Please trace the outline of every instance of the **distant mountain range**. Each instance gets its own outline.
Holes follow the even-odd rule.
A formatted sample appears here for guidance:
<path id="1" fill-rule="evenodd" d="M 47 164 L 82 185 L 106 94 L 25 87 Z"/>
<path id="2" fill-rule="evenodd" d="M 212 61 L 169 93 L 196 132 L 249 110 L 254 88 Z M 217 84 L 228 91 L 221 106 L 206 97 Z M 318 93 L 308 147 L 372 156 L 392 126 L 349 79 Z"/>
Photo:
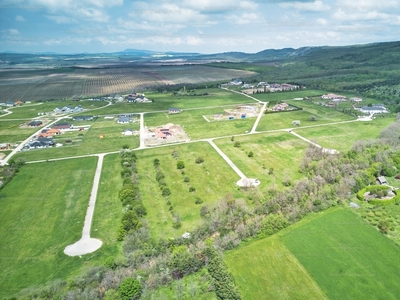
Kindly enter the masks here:
<path id="1" fill-rule="evenodd" d="M 112 63 L 153 62 L 166 63 L 169 61 L 181 61 L 184 63 L 221 62 L 275 62 L 284 60 L 311 59 L 321 57 L 330 57 L 338 53 L 351 53 L 353 59 L 357 59 L 357 54 L 367 53 L 369 54 L 374 51 L 382 51 L 386 49 L 393 51 L 400 48 L 400 42 L 388 42 L 384 43 L 375 43 L 362 45 L 303 47 L 296 49 L 292 48 L 274 49 L 268 49 L 255 53 L 233 52 L 229 52 L 210 54 L 179 52 L 161 52 L 148 50 L 132 49 L 126 49 L 122 51 L 110 53 L 89 53 L 59 54 L 51 52 L 35 53 L 19 53 L 7 51 L 0 54 L 0 63 L 15 64 L 19 64 L 23 63 L 28 64 L 35 62 L 40 64 L 40 60 L 48 60 L 67 61 L 91 61 L 94 63 L 99 61 Z"/>

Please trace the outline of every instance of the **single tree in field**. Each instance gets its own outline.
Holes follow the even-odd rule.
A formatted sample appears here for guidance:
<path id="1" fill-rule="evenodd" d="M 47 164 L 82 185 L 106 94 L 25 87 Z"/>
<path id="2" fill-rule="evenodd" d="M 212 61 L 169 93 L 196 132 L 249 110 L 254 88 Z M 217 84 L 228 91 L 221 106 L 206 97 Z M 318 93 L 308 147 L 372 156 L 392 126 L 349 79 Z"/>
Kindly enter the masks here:
<path id="1" fill-rule="evenodd" d="M 140 295 L 141 295 L 142 287 L 139 281 L 129 277 L 123 280 L 119 287 L 119 293 L 121 297 L 121 299 L 126 300 L 139 299 Z"/>
<path id="2" fill-rule="evenodd" d="M 182 161 L 178 161 L 177 164 L 177 169 L 184 169 L 185 167 L 184 162 Z"/>

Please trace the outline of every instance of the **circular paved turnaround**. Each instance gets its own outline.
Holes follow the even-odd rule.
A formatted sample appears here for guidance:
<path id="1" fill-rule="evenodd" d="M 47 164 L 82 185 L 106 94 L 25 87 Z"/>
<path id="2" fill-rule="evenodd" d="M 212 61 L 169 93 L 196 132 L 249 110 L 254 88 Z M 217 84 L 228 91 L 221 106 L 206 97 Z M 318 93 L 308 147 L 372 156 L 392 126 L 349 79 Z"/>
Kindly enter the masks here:
<path id="1" fill-rule="evenodd" d="M 248 187 L 257 186 L 261 183 L 260 182 L 258 179 L 248 178 L 243 178 L 238 181 L 237 182 L 236 184 L 241 187 Z"/>
<path id="2" fill-rule="evenodd" d="M 102 243 L 102 241 L 98 239 L 92 238 L 82 238 L 77 242 L 73 244 L 69 245 L 64 249 L 64 253 L 69 256 L 76 256 L 91 253 L 97 250 L 101 247 Z"/>

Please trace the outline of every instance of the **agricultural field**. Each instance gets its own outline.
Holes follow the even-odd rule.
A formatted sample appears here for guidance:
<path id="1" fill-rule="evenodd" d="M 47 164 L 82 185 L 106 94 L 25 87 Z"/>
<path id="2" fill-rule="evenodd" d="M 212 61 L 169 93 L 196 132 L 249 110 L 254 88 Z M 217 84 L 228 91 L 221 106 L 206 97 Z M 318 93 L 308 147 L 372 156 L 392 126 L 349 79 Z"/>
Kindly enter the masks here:
<path id="1" fill-rule="evenodd" d="M 398 246 L 368 224 L 353 212 L 347 209 L 340 208 L 319 214 L 316 218 L 307 223 L 303 222 L 294 229 L 282 235 L 282 240 L 286 246 L 300 262 L 330 299 L 397 299 L 400 292 L 400 287 L 397 283 L 400 279 L 399 267 L 400 261 L 400 251 Z"/>
<path id="2" fill-rule="evenodd" d="M 309 216 L 298 223 L 287 228 L 276 235 L 256 241 L 251 241 L 237 249 L 226 252 L 225 260 L 236 281 L 244 299 L 259 299 L 263 298 L 278 299 L 396 299 L 400 292 L 397 283 L 399 279 L 398 265 L 400 261 L 399 248 L 386 237 L 370 226 L 352 211 L 344 208 L 334 208 L 324 212 Z"/>
<path id="3" fill-rule="evenodd" d="M 258 178 L 262 184 L 258 188 L 264 192 L 271 188 L 278 189 L 284 188 L 283 182 L 287 182 L 289 180 L 293 183 L 296 179 L 300 179 L 303 175 L 299 174 L 299 166 L 308 146 L 306 142 L 286 132 L 281 132 L 277 133 L 259 134 L 248 136 L 240 136 L 234 137 L 234 141 L 230 138 L 220 139 L 214 140 L 215 143 L 232 161 L 248 178 Z M 236 142 L 240 142 L 240 147 L 234 147 Z M 249 157 L 249 152 L 253 152 L 253 156 Z"/>
<path id="4" fill-rule="evenodd" d="M 80 238 L 87 206 L 96 164 L 96 158 L 86 158 L 60 162 L 44 163 L 24 166 L 23 171 L 19 172 L 9 184 L 1 190 L 0 197 L 1 206 L 0 217 L 2 221 L 0 251 L 0 267 L 2 271 L 0 277 L 0 298 L 19 292 L 23 288 L 34 285 L 41 286 L 47 282 L 73 274 L 80 268 L 90 263 L 86 262 L 94 257 L 90 255 L 83 259 L 67 257 L 63 252 L 65 246 L 74 242 Z"/>
<path id="5" fill-rule="evenodd" d="M 318 127 L 302 128 L 302 126 L 298 127 L 294 131 L 304 137 L 320 145 L 325 148 L 334 149 L 342 152 L 350 150 L 356 141 L 361 140 L 371 140 L 377 138 L 382 130 L 395 121 L 394 117 L 389 117 L 385 118 L 378 118 L 371 121 L 363 121 L 347 123 L 327 125 Z"/>
<path id="6" fill-rule="evenodd" d="M 225 261 L 230 271 L 234 277 L 243 299 L 249 300 L 268 299 L 328 299 L 324 293 L 307 271 L 279 238 L 275 237 L 265 238 L 261 240 L 250 242 L 234 250 L 226 252 L 225 257 Z"/>
<path id="7" fill-rule="evenodd" d="M 166 238 L 180 236 L 186 231 L 191 231 L 201 223 L 200 210 L 203 205 L 211 205 L 227 195 L 232 195 L 236 198 L 242 198 L 244 194 L 237 188 L 236 183 L 240 178 L 215 151 L 207 142 L 201 142 L 154 149 L 141 150 L 136 152 L 138 158 L 137 163 L 142 201 L 148 212 L 146 219 L 154 236 Z M 182 227 L 178 229 L 172 228 L 172 214 L 168 207 L 166 197 L 162 196 L 161 190 L 156 179 L 156 171 L 152 163 L 157 157 L 160 161 L 160 170 L 165 174 L 165 182 L 172 193 L 168 198 L 172 205 L 174 214 L 180 217 Z M 176 163 L 180 160 L 184 162 L 184 169 L 178 171 Z M 196 165 L 195 161 L 198 156 L 203 156 L 204 162 Z M 195 205 L 196 197 L 200 197 L 203 203 Z M 195 187 L 195 192 L 189 192 L 189 187 Z M 177 151 L 177 159 L 172 155 L 173 151 Z M 188 177 L 189 181 L 185 183 L 184 178 Z"/>
<path id="8" fill-rule="evenodd" d="M 153 67 L 142 65 L 144 66 L 117 68 L 71 68 L 64 68 L 50 72 L 27 70 L 7 71 L 8 77 L 0 79 L 0 86 L 1 102 L 21 100 L 30 101 L 60 99 L 69 99 L 75 96 L 90 97 L 94 96 L 107 95 L 115 93 L 126 93 L 136 90 L 159 86 L 159 85 L 185 83 L 196 83 L 226 80 L 236 77 L 243 77 L 255 74 L 254 72 L 239 70 L 225 69 L 206 66 L 195 65 L 189 66 L 161 66 Z M 12 83 L 8 80 L 12 77 Z"/>

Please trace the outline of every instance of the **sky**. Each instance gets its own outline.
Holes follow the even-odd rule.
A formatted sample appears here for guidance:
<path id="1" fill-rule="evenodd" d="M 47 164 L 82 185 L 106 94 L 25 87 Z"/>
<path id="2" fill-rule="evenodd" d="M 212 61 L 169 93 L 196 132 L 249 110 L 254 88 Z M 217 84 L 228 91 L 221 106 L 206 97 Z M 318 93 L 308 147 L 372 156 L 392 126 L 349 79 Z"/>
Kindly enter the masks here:
<path id="1" fill-rule="evenodd" d="M 236 51 L 255 53 L 266 49 L 297 48 L 305 46 L 336 46 L 400 40 L 400 0 L 379 0 L 305 0 L 301 1 L 283 0 L 188 0 L 178 1 L 150 0 L 146 1 L 120 0 L 0 0 L 0 51 L 32 52 L 81 53 L 105 53 L 122 51 L 126 49 L 143 49 L 161 52 L 171 51 L 182 52 L 213 53 Z"/>

